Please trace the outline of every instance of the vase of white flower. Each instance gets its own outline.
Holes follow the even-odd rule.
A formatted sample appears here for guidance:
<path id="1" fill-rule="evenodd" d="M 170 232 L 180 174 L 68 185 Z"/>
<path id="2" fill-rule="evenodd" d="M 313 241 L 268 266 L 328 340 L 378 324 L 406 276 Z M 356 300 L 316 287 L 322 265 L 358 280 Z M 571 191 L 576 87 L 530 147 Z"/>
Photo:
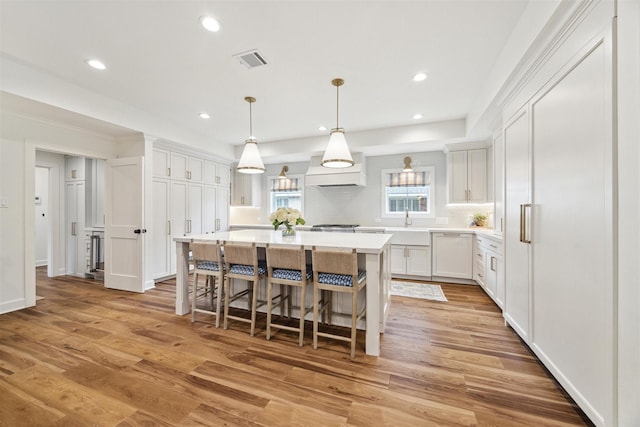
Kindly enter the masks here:
<path id="1" fill-rule="evenodd" d="M 291 236 L 295 235 L 295 225 L 304 225 L 305 222 L 300 211 L 296 209 L 282 207 L 284 208 L 279 208 L 270 215 L 270 221 L 276 231 L 282 224 L 282 236 Z"/>

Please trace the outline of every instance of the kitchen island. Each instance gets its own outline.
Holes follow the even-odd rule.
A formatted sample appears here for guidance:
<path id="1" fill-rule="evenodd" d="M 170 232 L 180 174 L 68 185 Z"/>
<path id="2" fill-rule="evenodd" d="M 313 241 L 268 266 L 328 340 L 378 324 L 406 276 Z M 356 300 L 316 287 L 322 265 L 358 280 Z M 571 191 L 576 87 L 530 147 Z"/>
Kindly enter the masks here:
<path id="1" fill-rule="evenodd" d="M 176 315 L 183 315 L 189 313 L 190 307 L 188 296 L 189 276 L 189 244 L 194 241 L 207 241 L 254 242 L 259 247 L 264 247 L 268 244 L 301 245 L 307 250 L 311 250 L 313 246 L 320 248 L 356 248 L 358 254 L 364 258 L 364 265 L 367 272 L 366 301 L 366 354 L 376 356 L 380 354 L 380 334 L 384 332 L 385 324 L 390 302 L 390 243 L 391 235 L 384 234 L 323 233 L 304 231 L 298 231 L 294 236 L 283 237 L 281 231 L 251 229 L 180 237 L 173 238 L 176 243 L 177 268 L 176 281 Z"/>

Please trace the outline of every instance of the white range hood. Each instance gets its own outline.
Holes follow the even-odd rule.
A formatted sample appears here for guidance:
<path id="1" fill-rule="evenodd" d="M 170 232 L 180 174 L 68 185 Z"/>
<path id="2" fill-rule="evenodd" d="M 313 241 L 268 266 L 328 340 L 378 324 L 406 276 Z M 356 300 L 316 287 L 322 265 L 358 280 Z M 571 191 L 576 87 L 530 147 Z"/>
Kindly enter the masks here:
<path id="1" fill-rule="evenodd" d="M 354 165 L 348 168 L 328 168 L 321 166 L 321 156 L 311 158 L 310 162 L 310 166 L 306 174 L 305 181 L 305 185 L 321 187 L 361 186 L 366 186 L 366 176 L 365 159 L 362 153 L 352 153 L 352 157 L 355 163 Z"/>

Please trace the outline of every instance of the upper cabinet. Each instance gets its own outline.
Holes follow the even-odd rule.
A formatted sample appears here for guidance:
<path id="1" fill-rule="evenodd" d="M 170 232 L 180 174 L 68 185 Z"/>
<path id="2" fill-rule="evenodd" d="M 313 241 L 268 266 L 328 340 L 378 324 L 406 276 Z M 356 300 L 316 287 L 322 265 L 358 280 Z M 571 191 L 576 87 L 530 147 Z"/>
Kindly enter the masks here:
<path id="1" fill-rule="evenodd" d="M 204 161 L 204 180 L 205 184 L 211 184 L 223 186 L 230 186 L 230 167 L 227 165 L 216 164 L 216 163 L 209 161 Z"/>
<path id="2" fill-rule="evenodd" d="M 261 194 L 260 190 L 261 182 L 261 175 L 257 174 L 245 174 L 241 173 L 236 170 L 233 175 L 231 203 L 234 206 L 261 206 Z"/>
<path id="3" fill-rule="evenodd" d="M 74 156 L 65 156 L 65 181 L 80 180 L 85 180 L 85 163 L 86 159 L 84 157 Z"/>
<path id="4" fill-rule="evenodd" d="M 448 203 L 484 203 L 487 199 L 487 151 L 484 147 L 479 149 L 461 150 L 456 150 L 450 149 L 447 155 L 448 185 Z"/>

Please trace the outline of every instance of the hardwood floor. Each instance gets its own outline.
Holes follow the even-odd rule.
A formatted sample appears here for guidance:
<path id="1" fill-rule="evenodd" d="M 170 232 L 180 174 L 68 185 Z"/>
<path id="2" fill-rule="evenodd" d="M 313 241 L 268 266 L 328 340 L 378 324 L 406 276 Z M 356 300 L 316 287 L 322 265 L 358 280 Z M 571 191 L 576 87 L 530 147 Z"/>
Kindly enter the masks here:
<path id="1" fill-rule="evenodd" d="M 255 338 L 248 335 L 248 325 L 234 321 L 226 331 L 204 322 L 191 323 L 190 316 L 177 317 L 174 313 L 175 281 L 165 281 L 143 295 L 103 289 L 102 283 L 69 277 L 46 279 L 46 271 L 38 270 L 37 295 L 45 297 L 33 308 L 0 315 L 0 426 L 167 426 L 171 425 L 246 426 L 562 426 L 591 424 L 513 332 L 505 326 L 498 308 L 477 286 L 442 284 L 449 303 L 394 297 L 380 357 L 367 357 L 363 351 L 364 334 L 359 335 L 355 361 L 349 360 L 348 344 L 322 339 L 316 352 L 312 349 L 309 323 L 304 347 L 298 347 L 296 333 L 279 330 L 270 342 L 265 339 L 263 315 Z"/>

